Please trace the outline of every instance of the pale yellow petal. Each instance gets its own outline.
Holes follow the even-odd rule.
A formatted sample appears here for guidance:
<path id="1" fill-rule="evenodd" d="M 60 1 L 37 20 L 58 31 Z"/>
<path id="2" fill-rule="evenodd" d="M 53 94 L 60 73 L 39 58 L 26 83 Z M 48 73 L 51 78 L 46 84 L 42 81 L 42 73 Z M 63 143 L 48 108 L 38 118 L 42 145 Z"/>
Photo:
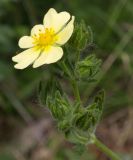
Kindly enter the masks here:
<path id="1" fill-rule="evenodd" d="M 47 51 L 42 52 L 38 59 L 34 62 L 33 67 L 34 68 L 38 67 L 44 64 L 47 64 L 54 63 L 60 59 L 61 59 L 61 58 L 63 55 L 63 51 L 61 47 L 54 47 L 50 46 L 52 47 Z"/>
<path id="2" fill-rule="evenodd" d="M 17 63 L 14 67 L 18 69 L 24 69 L 25 68 L 34 62 L 38 57 L 40 53 L 40 51 L 38 50 L 33 49 L 35 48 L 32 48 L 28 49 L 13 57 L 12 59 L 14 62 L 18 62 Z"/>
<path id="3" fill-rule="evenodd" d="M 32 28 L 31 32 L 31 36 L 34 36 L 32 37 L 37 36 L 39 36 L 37 35 L 41 32 L 44 32 L 45 28 L 44 30 L 44 25 L 38 24 L 40 25 L 36 25 Z"/>
<path id="4" fill-rule="evenodd" d="M 46 60 L 48 55 L 46 54 L 48 53 L 42 52 L 38 59 L 37 58 L 33 65 L 33 68 L 36 68 L 42 65 L 46 64 Z"/>
<path id="5" fill-rule="evenodd" d="M 49 10 L 44 17 L 44 18 L 43 22 L 45 27 L 48 28 L 52 28 L 56 31 L 54 32 L 58 32 L 65 23 L 70 19 L 70 15 L 69 13 L 64 11 L 64 12 L 57 13 L 55 9 L 52 8 L 50 9 Z"/>
<path id="6" fill-rule="evenodd" d="M 18 43 L 20 48 L 30 48 L 34 46 L 33 42 L 33 38 L 29 36 L 24 36 L 22 37 L 21 37 Z"/>
<path id="7" fill-rule="evenodd" d="M 73 32 L 74 28 L 74 21 L 75 17 L 73 16 L 72 15 L 72 20 L 67 24 L 69 25 L 65 25 L 67 26 L 58 34 L 59 39 L 57 40 L 57 44 L 61 44 L 61 45 L 66 43 L 70 38 Z"/>

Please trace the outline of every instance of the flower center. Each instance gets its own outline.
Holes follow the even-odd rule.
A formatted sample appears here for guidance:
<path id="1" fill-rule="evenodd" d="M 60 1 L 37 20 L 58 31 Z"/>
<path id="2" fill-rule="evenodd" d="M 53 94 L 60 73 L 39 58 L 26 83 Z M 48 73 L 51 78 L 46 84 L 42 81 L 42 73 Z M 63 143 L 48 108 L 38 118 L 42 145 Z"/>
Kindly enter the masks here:
<path id="1" fill-rule="evenodd" d="M 56 44 L 54 43 L 58 40 L 58 36 L 54 33 L 56 32 L 51 28 L 46 28 L 45 31 L 39 30 L 39 32 L 37 36 L 36 33 L 33 37 L 34 41 L 33 43 L 36 45 L 37 49 L 39 49 L 44 50 L 49 49 L 50 46 L 54 44 Z"/>

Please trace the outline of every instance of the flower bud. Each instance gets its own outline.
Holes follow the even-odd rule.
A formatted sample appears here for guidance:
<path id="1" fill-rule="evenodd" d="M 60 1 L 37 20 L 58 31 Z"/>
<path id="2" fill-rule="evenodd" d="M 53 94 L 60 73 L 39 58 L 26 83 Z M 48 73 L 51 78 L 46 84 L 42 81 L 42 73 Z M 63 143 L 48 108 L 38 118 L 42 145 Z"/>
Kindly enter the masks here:
<path id="1" fill-rule="evenodd" d="M 72 47 L 79 51 L 84 50 L 82 49 L 86 49 L 85 48 L 90 41 L 91 38 L 92 40 L 92 33 L 90 29 L 86 25 L 84 21 L 79 22 L 81 23 L 75 25 L 75 30 L 71 39 L 70 38 L 70 43 Z"/>

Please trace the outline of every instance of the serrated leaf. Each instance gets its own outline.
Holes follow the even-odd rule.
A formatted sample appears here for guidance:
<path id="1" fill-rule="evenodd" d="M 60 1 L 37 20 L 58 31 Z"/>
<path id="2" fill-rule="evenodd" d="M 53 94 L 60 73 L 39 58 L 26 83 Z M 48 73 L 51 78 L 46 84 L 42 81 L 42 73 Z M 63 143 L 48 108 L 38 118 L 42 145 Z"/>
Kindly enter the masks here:
<path id="1" fill-rule="evenodd" d="M 71 105 L 64 94 L 62 96 L 61 94 L 58 90 L 56 91 L 54 91 L 56 92 L 52 94 L 54 95 L 51 95 L 47 96 L 46 101 L 47 106 L 50 110 L 53 116 L 56 120 L 61 120 L 65 119 L 65 118 L 68 114 L 69 111 L 70 113 Z"/>
<path id="2" fill-rule="evenodd" d="M 84 59 L 78 62 L 76 66 L 76 71 L 78 76 L 79 74 L 79 78 L 89 80 L 89 79 L 93 79 L 98 72 L 99 72 L 101 63 L 101 60 L 98 59 L 94 56 L 96 55 L 90 55 L 88 56 Z"/>
<path id="3" fill-rule="evenodd" d="M 46 105 L 46 101 L 48 96 L 54 96 L 56 91 L 59 90 L 61 93 L 62 91 L 61 87 L 58 81 L 52 78 L 50 79 L 52 80 L 44 81 L 46 82 L 41 81 L 38 88 L 39 94 L 39 99 L 41 103 L 45 106 Z"/>

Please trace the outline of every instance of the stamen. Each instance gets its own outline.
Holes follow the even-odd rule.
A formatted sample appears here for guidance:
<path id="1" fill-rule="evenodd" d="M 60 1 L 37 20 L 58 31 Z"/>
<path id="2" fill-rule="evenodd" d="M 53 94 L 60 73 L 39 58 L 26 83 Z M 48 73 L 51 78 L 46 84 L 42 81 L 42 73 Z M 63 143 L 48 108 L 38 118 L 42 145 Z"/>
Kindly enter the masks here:
<path id="1" fill-rule="evenodd" d="M 55 33 L 54 29 L 50 28 L 45 28 L 45 29 L 44 33 L 41 29 L 37 30 L 39 31 L 38 35 L 34 34 L 33 36 L 34 40 L 33 44 L 36 45 L 36 49 L 46 50 L 49 49 L 50 46 L 55 44 L 56 40 L 57 42 L 58 37 L 59 36 L 55 35 Z"/>

